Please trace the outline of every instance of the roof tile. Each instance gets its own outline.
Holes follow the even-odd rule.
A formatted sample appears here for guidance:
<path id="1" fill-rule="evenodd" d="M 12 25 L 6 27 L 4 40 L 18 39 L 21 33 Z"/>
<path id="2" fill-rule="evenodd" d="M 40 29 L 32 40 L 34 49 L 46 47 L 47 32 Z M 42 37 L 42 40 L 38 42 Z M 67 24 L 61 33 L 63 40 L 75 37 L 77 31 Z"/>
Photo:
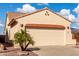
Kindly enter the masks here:
<path id="1" fill-rule="evenodd" d="M 53 29 L 51 28 L 58 29 L 65 29 L 65 27 L 61 25 L 57 25 L 47 24 L 26 24 L 26 28 L 48 28 Z"/>

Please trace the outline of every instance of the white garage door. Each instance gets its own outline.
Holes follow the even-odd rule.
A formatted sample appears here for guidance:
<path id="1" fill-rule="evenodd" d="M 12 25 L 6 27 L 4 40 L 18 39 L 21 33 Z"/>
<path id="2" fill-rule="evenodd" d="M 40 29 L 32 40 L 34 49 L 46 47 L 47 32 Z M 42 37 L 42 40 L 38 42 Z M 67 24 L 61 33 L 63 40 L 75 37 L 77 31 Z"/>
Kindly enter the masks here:
<path id="1" fill-rule="evenodd" d="M 30 34 L 35 42 L 35 46 L 41 46 L 54 45 L 64 45 L 65 44 L 64 41 L 64 29 L 27 29 L 27 30 Z"/>

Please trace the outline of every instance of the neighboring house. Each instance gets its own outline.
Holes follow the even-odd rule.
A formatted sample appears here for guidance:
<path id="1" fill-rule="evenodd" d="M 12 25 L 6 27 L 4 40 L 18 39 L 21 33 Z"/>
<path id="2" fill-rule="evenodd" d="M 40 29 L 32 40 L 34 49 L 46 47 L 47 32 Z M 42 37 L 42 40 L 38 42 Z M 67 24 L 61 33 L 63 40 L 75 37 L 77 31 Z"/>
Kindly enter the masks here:
<path id="1" fill-rule="evenodd" d="M 40 46 L 55 45 L 63 45 L 72 44 L 76 44 L 76 41 L 72 39 L 72 36 L 70 27 L 71 21 L 70 21 L 59 15 L 51 11 L 47 8 L 43 8 L 45 9 L 39 10 L 37 11 L 29 14 L 25 14 L 11 13 L 7 13 L 6 30 L 7 29 L 9 37 L 9 40 L 14 40 L 14 34 L 22 28 L 20 27 L 25 27 L 26 25 L 27 29 L 27 30 L 32 37 L 35 42 L 35 46 Z M 16 46 L 15 43 L 14 45 Z"/>

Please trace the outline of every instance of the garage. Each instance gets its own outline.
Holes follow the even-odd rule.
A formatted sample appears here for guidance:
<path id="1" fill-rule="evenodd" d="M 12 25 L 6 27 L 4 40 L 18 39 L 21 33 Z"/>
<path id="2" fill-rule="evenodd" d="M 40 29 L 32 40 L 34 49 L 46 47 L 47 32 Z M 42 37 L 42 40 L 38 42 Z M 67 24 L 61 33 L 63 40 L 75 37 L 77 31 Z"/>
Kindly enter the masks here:
<path id="1" fill-rule="evenodd" d="M 27 30 L 32 37 L 35 42 L 35 45 L 33 46 L 40 46 L 55 45 L 68 45 L 75 44 L 76 40 L 72 40 L 72 35 L 70 27 L 71 21 L 70 21 L 67 19 L 54 12 L 53 12 L 47 8 L 41 10 L 39 10 L 35 12 L 28 14 L 27 14 L 14 18 L 12 21 L 8 22 L 9 18 L 10 20 L 9 15 L 10 15 L 11 17 L 10 12 L 8 16 L 7 14 L 6 30 L 7 29 L 11 31 L 8 31 L 8 32 L 10 36 L 9 35 L 9 40 L 14 40 L 14 34 L 22 28 L 25 28 L 25 26 Z M 16 47 L 19 45 L 15 46 L 17 45 L 14 43 L 14 47 Z M 11 27 L 13 23 L 13 25 L 15 26 Z M 15 13 L 11 13 L 14 14 L 15 16 Z M 14 23 L 17 22 L 17 24 Z M 47 14 L 49 15 L 46 15 Z"/>
<path id="2" fill-rule="evenodd" d="M 65 29 L 64 26 L 59 25 L 55 25 L 41 24 L 28 24 L 26 25 L 27 29 L 27 30 L 32 37 L 35 42 L 35 45 L 33 46 L 41 46 L 54 45 L 65 45 L 64 39 L 65 41 L 64 36 Z"/>

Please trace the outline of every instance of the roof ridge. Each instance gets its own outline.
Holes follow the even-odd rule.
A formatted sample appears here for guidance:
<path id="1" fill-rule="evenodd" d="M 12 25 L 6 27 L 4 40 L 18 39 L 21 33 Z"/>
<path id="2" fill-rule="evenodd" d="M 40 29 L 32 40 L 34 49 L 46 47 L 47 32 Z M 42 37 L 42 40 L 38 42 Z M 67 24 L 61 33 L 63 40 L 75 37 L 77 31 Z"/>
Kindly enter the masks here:
<path id="1" fill-rule="evenodd" d="M 46 7 L 44 8 L 31 13 L 26 14 L 22 16 L 23 17 L 26 16 L 39 12 L 44 10 L 48 10 L 48 8 Z M 21 17 L 17 17 L 17 18 L 14 19 L 22 18 Z"/>

